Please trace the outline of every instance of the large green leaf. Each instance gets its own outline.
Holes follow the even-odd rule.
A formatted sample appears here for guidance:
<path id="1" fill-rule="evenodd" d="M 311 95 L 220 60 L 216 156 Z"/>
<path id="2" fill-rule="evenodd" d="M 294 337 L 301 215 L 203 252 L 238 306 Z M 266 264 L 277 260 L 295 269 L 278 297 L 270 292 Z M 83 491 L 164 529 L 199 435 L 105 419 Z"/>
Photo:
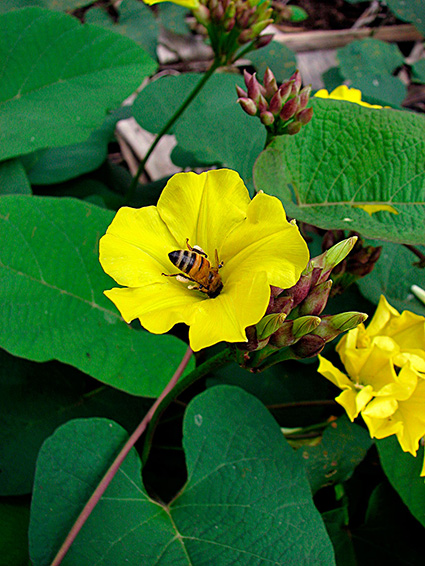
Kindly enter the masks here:
<path id="1" fill-rule="evenodd" d="M 184 442 L 189 480 L 172 502 L 167 505 L 151 500 L 142 485 L 139 458 L 133 449 L 76 540 L 64 562 L 64 566 L 82 566 L 124 564 L 131 566 L 167 565 L 222 566 L 234 564 L 269 565 L 330 566 L 334 564 L 332 548 L 319 515 L 314 505 L 302 465 L 284 439 L 278 426 L 259 401 L 237 388 L 223 386 L 210 389 L 192 401 L 186 412 L 184 427 Z M 59 429 L 43 446 L 38 460 L 30 530 L 31 553 L 34 566 L 43 566 L 49 564 L 62 540 L 126 436 L 124 431 L 112 421 L 91 419 L 70 422 Z"/>
<path id="2" fill-rule="evenodd" d="M 99 25 L 115 31 L 130 38 L 140 45 L 150 54 L 152 58 L 156 58 L 156 52 L 158 33 L 158 25 L 155 16 L 150 8 L 138 0 L 123 0 L 118 8 L 119 18 L 118 22 L 114 23 L 105 10 L 99 7 L 95 7 L 87 12 L 85 18 L 85 22 Z"/>
<path id="3" fill-rule="evenodd" d="M 247 56 L 251 61 L 256 69 L 261 79 L 265 72 L 267 67 L 271 69 L 279 84 L 288 79 L 295 71 L 297 66 L 296 56 L 294 52 L 284 45 L 272 40 L 266 47 L 250 52 Z"/>
<path id="4" fill-rule="evenodd" d="M 101 127 L 92 132 L 86 141 L 76 144 L 38 151 L 21 157 L 32 185 L 44 185 L 60 183 L 92 171 L 100 167 L 107 157 L 108 151 L 108 144 L 113 136 L 117 121 L 131 116 L 131 107 L 125 106 L 109 114 L 106 118 Z"/>
<path id="5" fill-rule="evenodd" d="M 33 483 L 37 454 L 44 440 L 53 433 L 58 426 L 73 418 L 82 417 L 108 417 L 116 421 L 131 434 L 152 404 L 152 400 L 133 397 L 109 387 L 100 387 L 94 391 L 87 391 L 86 384 L 87 380 L 86 376 L 74 368 L 55 362 L 41 364 L 14 357 L 0 349 L 0 411 L 2 423 L 0 430 L 0 460 L 1 464 L 0 485 L 0 495 L 21 495 L 31 492 Z"/>
<path id="6" fill-rule="evenodd" d="M 13 9 L 17 9 L 36 6 L 46 8 L 53 10 L 66 11 L 64 10 L 71 11 L 92 3 L 92 0 L 1 0 L 0 5 L 0 13 L 9 11 Z"/>
<path id="7" fill-rule="evenodd" d="M 320 442 L 313 446 L 305 445 L 296 452 L 305 464 L 311 488 L 314 493 L 324 486 L 343 482 L 350 478 L 358 464 L 362 461 L 373 442 L 367 432 L 361 427 L 348 421 L 345 415 L 330 424 L 326 429 Z"/>
<path id="8" fill-rule="evenodd" d="M 186 346 L 174 337 L 153 335 L 125 324 L 113 304 L 103 295 L 103 291 L 114 286 L 114 282 L 104 274 L 98 261 L 98 241 L 113 218 L 112 212 L 72 199 L 39 198 L 16 195 L 3 197 L 0 201 L 0 232 L 2 241 L 0 248 L 0 299 L 3 311 L 0 323 L 0 345 L 13 354 L 36 361 L 45 361 L 54 358 L 73 365 L 100 380 L 135 395 L 158 396 L 170 378 L 185 352 Z"/>
<path id="9" fill-rule="evenodd" d="M 420 477 L 424 456 L 424 451 L 422 446 L 415 457 L 408 453 L 403 452 L 395 436 L 394 435 L 376 442 L 382 466 L 387 477 L 394 488 L 398 493 L 411 512 L 422 525 L 425 526 L 425 487 L 424 478 Z"/>
<path id="10" fill-rule="evenodd" d="M 258 120 L 245 114 L 236 102 L 237 97 L 234 85 L 245 86 L 241 76 L 220 73 L 212 76 L 202 90 L 172 128 L 181 149 L 193 155 L 198 162 L 209 164 L 219 164 L 237 170 L 246 182 L 250 181 L 255 160 L 264 146 L 266 134 L 265 130 Z M 200 80 L 203 75 L 195 74 L 167 76 L 149 84 L 139 95 L 133 106 L 134 117 L 142 127 L 152 132 L 157 133 Z"/>
<path id="11" fill-rule="evenodd" d="M 155 70 L 156 64 L 140 47 L 128 38 L 93 25 L 82 25 L 74 18 L 68 15 L 39 8 L 27 8 L 0 15 L 0 160 L 31 152 L 41 148 L 60 146 L 84 141 L 94 129 L 102 124 L 108 109 L 116 107 L 139 86 L 143 79 Z"/>
<path id="12" fill-rule="evenodd" d="M 425 269 L 417 267 L 418 258 L 406 247 L 396 244 L 385 242 L 372 241 L 367 244 L 383 246 L 380 258 L 371 273 L 357 282 L 362 294 L 369 300 L 377 305 L 382 294 L 387 298 L 391 305 L 400 311 L 409 310 L 425 317 L 425 305 L 411 293 L 411 285 L 417 285 L 425 289 Z M 418 246 L 418 250 L 425 254 L 425 246 Z"/>
<path id="13" fill-rule="evenodd" d="M 0 195 L 11 194 L 32 194 L 31 187 L 24 167 L 20 159 L 11 159 L 0 163 Z"/>
<path id="14" fill-rule="evenodd" d="M 368 109 L 352 103 L 329 100 L 314 99 L 312 103 L 314 108 L 313 120 L 298 135 L 277 137 L 260 156 L 255 167 L 254 176 L 256 187 L 276 196 L 282 200 L 289 215 L 305 222 L 327 229 L 346 229 L 358 231 L 365 237 L 415 244 L 425 241 L 425 196 L 423 188 L 425 176 L 425 118 L 407 112 L 382 109 Z M 392 208 L 370 214 L 360 206 L 375 205 Z"/>

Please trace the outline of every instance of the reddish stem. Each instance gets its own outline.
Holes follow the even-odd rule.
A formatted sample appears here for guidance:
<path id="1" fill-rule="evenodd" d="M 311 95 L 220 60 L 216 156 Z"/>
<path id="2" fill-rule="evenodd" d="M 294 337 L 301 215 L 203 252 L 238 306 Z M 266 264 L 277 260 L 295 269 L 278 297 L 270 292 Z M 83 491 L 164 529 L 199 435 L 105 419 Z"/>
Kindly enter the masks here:
<path id="1" fill-rule="evenodd" d="M 170 381 L 150 409 L 136 429 L 125 444 L 108 470 L 100 482 L 78 517 L 63 543 L 52 563 L 51 566 L 56 566 L 60 565 L 79 532 L 99 501 L 105 491 L 129 452 L 143 433 L 153 416 L 157 408 L 166 395 L 172 390 L 181 376 L 189 361 L 193 352 L 189 346 L 182 360 Z"/>

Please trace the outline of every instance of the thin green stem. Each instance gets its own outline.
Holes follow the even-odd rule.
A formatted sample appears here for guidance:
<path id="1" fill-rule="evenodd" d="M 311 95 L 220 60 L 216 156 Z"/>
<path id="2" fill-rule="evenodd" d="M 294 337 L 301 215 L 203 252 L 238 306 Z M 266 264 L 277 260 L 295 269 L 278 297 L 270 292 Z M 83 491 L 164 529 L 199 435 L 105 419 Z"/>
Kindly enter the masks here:
<path id="1" fill-rule="evenodd" d="M 149 148 L 145 156 L 139 165 L 138 169 L 129 186 L 125 199 L 125 203 L 128 204 L 134 196 L 140 175 L 142 174 L 149 158 L 161 139 L 170 129 L 177 120 L 184 112 L 206 83 L 220 65 L 220 62 L 216 59 L 215 59 L 207 72 L 203 76 L 199 82 L 162 128 Z"/>
<path id="2" fill-rule="evenodd" d="M 193 353 L 189 346 L 181 362 L 170 381 L 136 429 L 122 448 L 91 496 L 72 527 L 50 566 L 59 566 L 64 558 L 79 532 L 99 501 L 131 449 L 143 433 L 156 411 L 161 402 L 175 386 L 187 365 Z"/>
<path id="3" fill-rule="evenodd" d="M 185 390 L 199 379 L 205 376 L 213 370 L 228 364 L 235 359 L 232 349 L 229 347 L 209 359 L 180 380 L 176 385 L 162 400 L 151 419 L 146 433 L 142 455 L 142 463 L 145 464 L 149 455 L 155 430 L 160 418 L 164 412 L 175 399 Z"/>

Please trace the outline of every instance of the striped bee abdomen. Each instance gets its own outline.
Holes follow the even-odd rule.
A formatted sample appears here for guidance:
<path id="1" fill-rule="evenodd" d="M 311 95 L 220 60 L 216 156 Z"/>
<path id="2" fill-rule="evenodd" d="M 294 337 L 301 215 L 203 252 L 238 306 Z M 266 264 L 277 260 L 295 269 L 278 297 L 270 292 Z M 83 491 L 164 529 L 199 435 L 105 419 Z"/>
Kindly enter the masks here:
<path id="1" fill-rule="evenodd" d="M 189 274 L 194 269 L 198 271 L 201 269 L 205 260 L 201 255 L 192 251 L 186 250 L 176 250 L 168 254 L 170 261 L 179 269 L 184 273 Z"/>

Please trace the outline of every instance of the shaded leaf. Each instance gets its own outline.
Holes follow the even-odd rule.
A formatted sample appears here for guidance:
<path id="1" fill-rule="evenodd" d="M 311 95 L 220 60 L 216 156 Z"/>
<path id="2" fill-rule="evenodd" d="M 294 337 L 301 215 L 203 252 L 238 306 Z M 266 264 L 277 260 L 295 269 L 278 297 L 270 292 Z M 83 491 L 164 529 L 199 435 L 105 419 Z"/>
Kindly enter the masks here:
<path id="1" fill-rule="evenodd" d="M 14 357 L 0 349 L 0 410 L 2 425 L 0 429 L 0 460 L 1 464 L 0 483 L 0 495 L 21 495 L 31 492 L 33 483 L 37 454 L 44 440 L 53 433 L 58 426 L 73 418 L 82 417 L 104 417 L 113 418 L 131 434 L 152 404 L 152 400 L 132 397 L 112 388 L 101 387 L 94 391 L 87 391 L 85 376 L 73 368 L 66 367 L 56 362 L 40 364 Z"/>
<path id="2" fill-rule="evenodd" d="M 86 140 L 90 132 L 101 125 L 108 109 L 116 107 L 139 86 L 143 79 L 155 70 L 156 64 L 142 49 L 129 39 L 95 26 L 81 24 L 72 16 L 38 8 L 21 9 L 0 15 L 0 160 L 31 152 L 41 148 L 66 145 Z"/>
<path id="3" fill-rule="evenodd" d="M 65 11 L 71 11 L 84 6 L 91 4 L 93 0 L 1 0 L 0 5 L 0 13 L 9 11 L 13 9 L 16 9 L 35 6 L 45 8 L 52 10 Z"/>
<path id="4" fill-rule="evenodd" d="M 304 446 L 298 449 L 297 453 L 306 467 L 308 477 L 313 494 L 324 486 L 343 482 L 350 478 L 358 464 L 362 461 L 373 442 L 366 430 L 359 426 L 350 422 L 344 414 L 329 425 L 325 430 L 321 441 L 315 446 Z"/>
<path id="5" fill-rule="evenodd" d="M 12 354 L 36 361 L 55 359 L 71 364 L 99 380 L 132 394 L 150 397 L 158 396 L 178 365 L 186 350 L 186 345 L 170 335 L 157 336 L 134 328 L 124 323 L 114 305 L 103 295 L 103 291 L 114 286 L 114 282 L 103 272 L 98 261 L 98 240 L 105 232 L 113 217 L 113 213 L 73 199 L 17 196 L 4 196 L 0 202 L 0 232 L 3 241 L 0 248 L 1 302 L 3 306 L 3 316 L 0 323 L 0 345 Z"/>
<path id="6" fill-rule="evenodd" d="M 156 59 L 156 51 L 158 35 L 158 25 L 155 17 L 151 9 L 142 2 L 135 0 L 123 0 L 117 9 L 119 16 L 118 22 L 114 23 L 107 13 L 98 6 L 88 11 L 85 17 L 85 22 L 102 26 L 115 31 L 130 38 L 141 46 L 149 53 L 152 58 Z"/>
<path id="7" fill-rule="evenodd" d="M 347 527 L 347 510 L 344 506 L 324 513 L 322 515 L 328 534 L 332 542 L 334 548 L 336 561 L 337 566 L 358 566 L 352 540 L 351 534 Z"/>
<path id="8" fill-rule="evenodd" d="M 313 120 L 298 135 L 277 137 L 258 158 L 254 173 L 256 187 L 281 199 L 288 214 L 302 221 L 327 229 L 347 229 L 357 231 L 365 237 L 415 244 L 425 240 L 425 199 L 423 188 L 425 173 L 425 118 L 406 112 L 391 110 L 368 109 L 352 103 L 329 100 L 313 99 L 312 104 L 315 110 Z M 393 213 L 385 210 L 371 214 L 359 207 L 366 205 L 383 205 L 392 207 Z"/>
<path id="9" fill-rule="evenodd" d="M 188 34 L 190 30 L 186 20 L 186 16 L 190 15 L 190 11 L 186 8 L 173 3 L 174 2 L 162 2 L 158 7 L 160 22 L 163 27 L 172 32 L 177 34 L 184 35 Z"/>
<path id="10" fill-rule="evenodd" d="M 410 250 L 403 246 L 387 242 L 371 241 L 369 245 L 383 245 L 381 255 L 372 272 L 357 282 L 361 292 L 367 299 L 377 305 L 382 294 L 386 297 L 390 304 L 400 312 L 404 310 L 409 310 L 425 317 L 425 305 L 412 294 L 411 285 L 417 285 L 425 289 L 425 270 L 414 265 L 419 260 Z M 418 250 L 425 254 L 425 246 L 416 246 Z"/>
<path id="11" fill-rule="evenodd" d="M 385 473 L 391 484 L 398 493 L 403 501 L 407 506 L 414 517 L 425 527 L 425 485 L 424 478 L 420 477 L 424 456 L 424 450 L 422 446 L 415 457 L 408 453 L 403 452 L 395 436 L 392 436 L 376 441 L 381 463 Z"/>
<path id="12" fill-rule="evenodd" d="M 386 0 L 387 5 L 393 14 L 400 20 L 410 22 L 425 36 L 425 6 L 422 0 Z"/>
<path id="13" fill-rule="evenodd" d="M 212 76 L 198 95 L 173 127 L 172 132 L 176 136 L 179 147 L 188 154 L 192 154 L 198 163 L 218 164 L 237 170 L 247 184 L 252 176 L 252 169 L 256 158 L 264 146 L 266 134 L 265 130 L 258 120 L 246 115 L 236 103 L 237 98 L 235 85 L 244 86 L 244 82 L 240 76 L 219 73 Z M 156 134 L 173 114 L 177 104 L 181 104 L 203 76 L 196 73 L 176 76 L 166 76 L 147 85 L 138 96 L 133 105 L 133 113 L 135 118 L 142 127 Z"/>
<path id="14" fill-rule="evenodd" d="M 32 194 L 31 187 L 24 167 L 20 159 L 11 159 L 0 163 L 0 195 L 13 194 L 26 194 L 28 195 Z"/>
<path id="15" fill-rule="evenodd" d="M 239 389 L 225 386 L 213 388 L 197 397 L 188 407 L 184 427 L 184 440 L 189 480 L 169 505 L 157 503 L 148 497 L 141 482 L 140 461 L 133 449 L 76 540 L 65 560 L 63 565 L 122 564 L 136 566 L 190 564 L 223 566 L 233 564 L 286 564 L 331 566 L 334 562 L 332 549 L 319 515 L 314 506 L 302 466 L 282 437 L 279 428 L 259 401 Z M 63 426 L 43 445 L 38 462 L 30 531 L 31 554 L 34 566 L 47 565 L 82 506 L 125 437 L 124 431 L 112 421 L 92 419 L 84 421 L 73 421 Z M 97 449 L 86 443 L 89 437 Z"/>
<path id="16" fill-rule="evenodd" d="M 278 83 L 282 83 L 290 77 L 295 71 L 297 67 L 296 56 L 294 52 L 286 46 L 275 41 L 272 41 L 266 46 L 260 49 L 250 52 L 247 57 L 251 60 L 258 73 L 262 84 L 262 78 L 267 67 L 271 69 Z"/>

